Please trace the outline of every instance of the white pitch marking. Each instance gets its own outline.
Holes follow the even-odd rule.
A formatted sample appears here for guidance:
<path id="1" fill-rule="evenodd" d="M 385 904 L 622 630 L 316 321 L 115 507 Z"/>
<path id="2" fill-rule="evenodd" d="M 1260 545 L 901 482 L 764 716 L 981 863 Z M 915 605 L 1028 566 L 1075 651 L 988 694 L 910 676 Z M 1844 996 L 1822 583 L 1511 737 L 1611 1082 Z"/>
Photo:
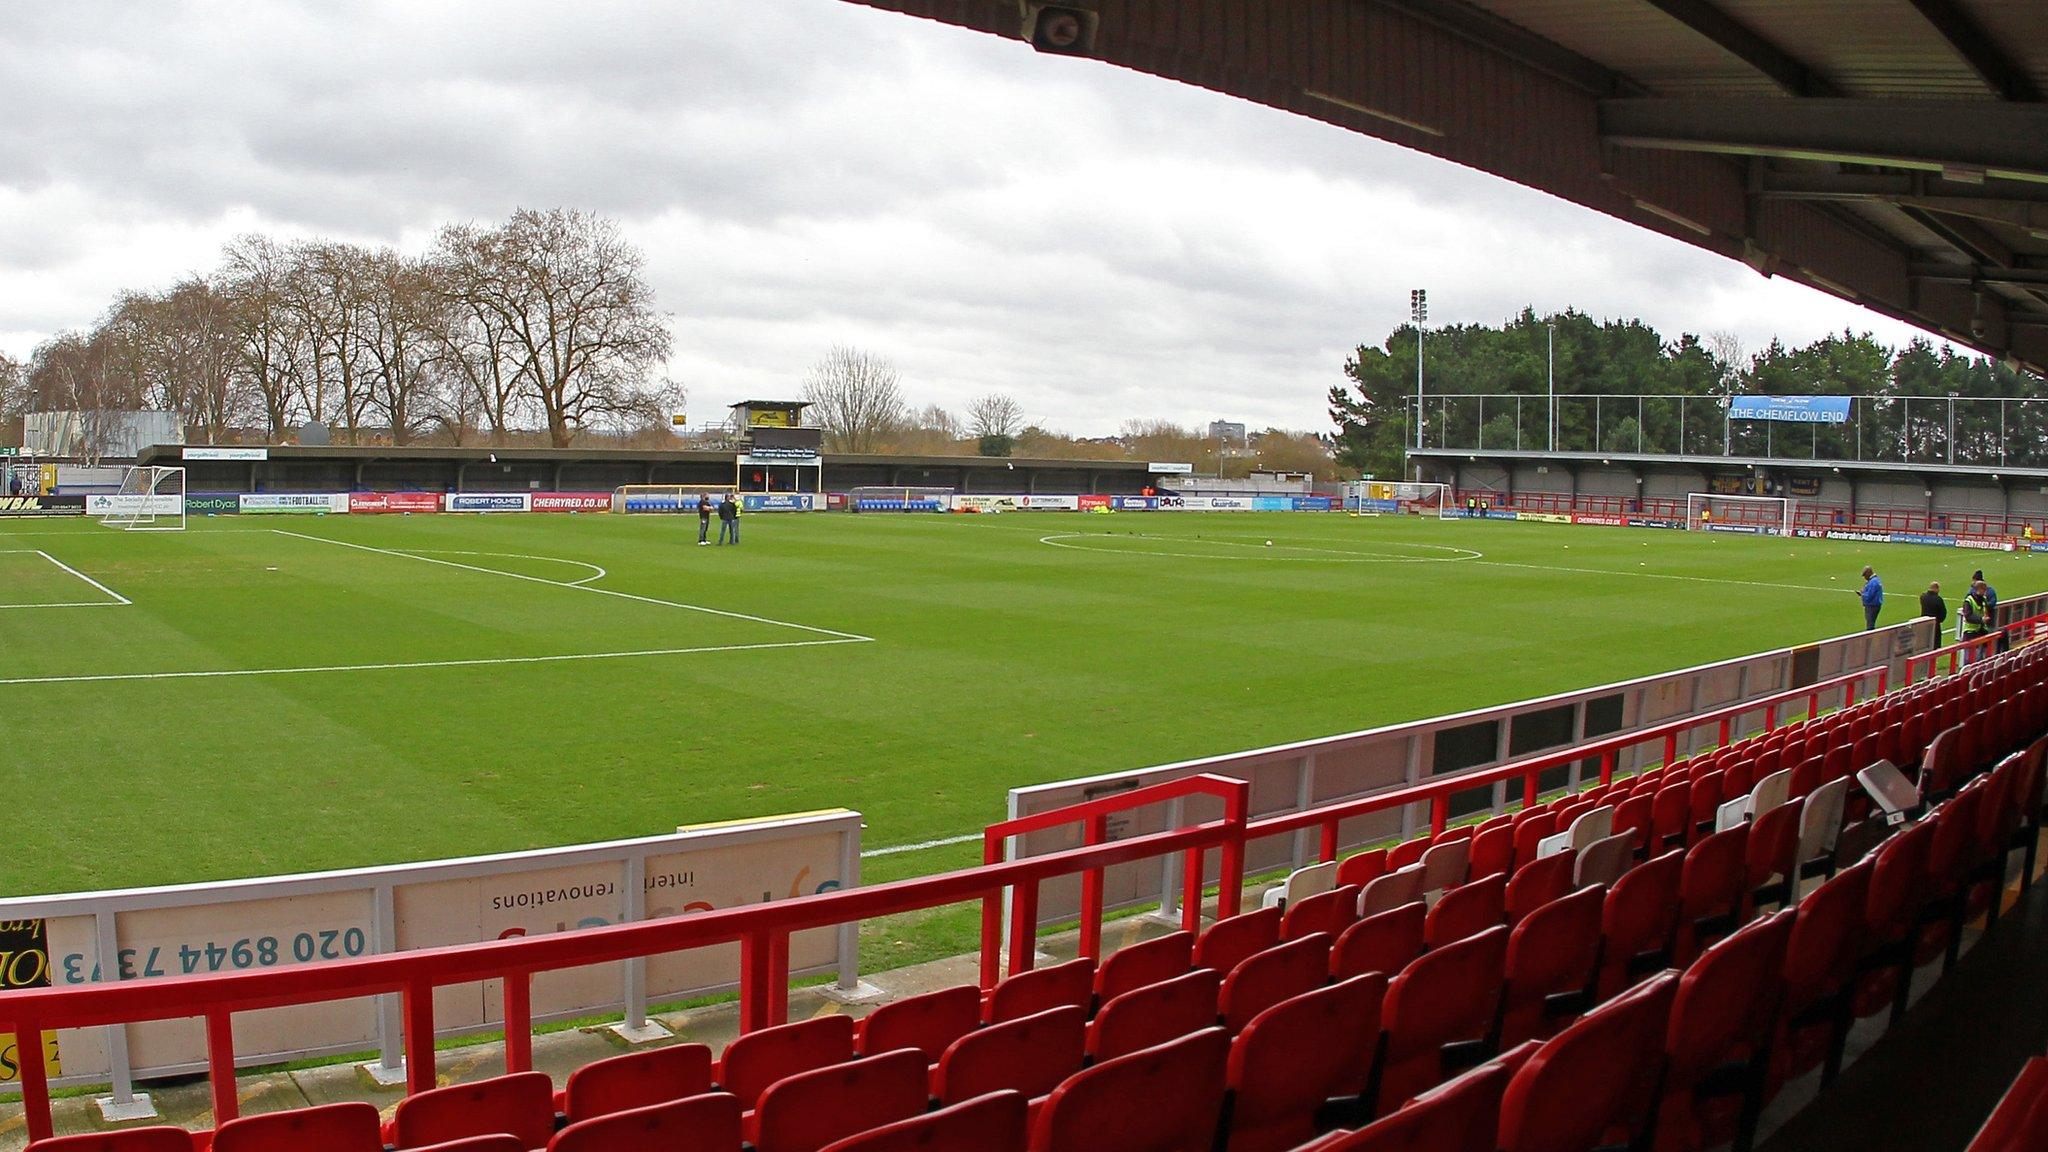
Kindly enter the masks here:
<path id="1" fill-rule="evenodd" d="M 0 679 L 0 685 L 15 685 L 243 677 L 552 663 L 826 646 L 865 642 L 864 638 L 847 638 L 574 654 L 270 668 L 46 676 Z"/>
<path id="2" fill-rule="evenodd" d="M 1623 576 L 1811 592 L 1856 592 L 1856 589 L 1833 588 L 1724 578 L 1623 570 L 1583 568 L 1489 560 L 1479 560 L 1480 564 L 1485 565 L 1603 576 Z"/>
<path id="3" fill-rule="evenodd" d="M 792 629 L 834 637 L 842 641 L 873 642 L 873 637 L 629 593 L 577 583 L 568 583 L 415 554 L 370 546 L 281 529 L 273 529 L 274 534 L 353 549 L 562 588 L 567 588 L 634 601 Z"/>
<path id="4" fill-rule="evenodd" d="M 577 580 L 558 582 L 568 586 L 575 586 L 589 583 L 609 575 L 605 569 L 593 563 L 543 555 L 432 549 L 409 550 L 407 554 L 420 556 L 437 555 L 456 555 L 480 557 L 513 558 L 571 565 L 589 569 L 593 574 Z"/>
<path id="5" fill-rule="evenodd" d="M 66 573 L 86 583 L 112 599 L 104 601 L 15 604 L 0 604 L 0 609 L 61 608 L 132 605 L 132 601 L 41 550 L 35 549 L 0 549 L 0 554 L 30 554 L 39 556 Z"/>
<path id="6" fill-rule="evenodd" d="M 861 853 L 862 858 L 879 857 L 925 850 L 971 842 L 979 841 L 984 837 L 979 832 L 915 843 L 892 846 L 868 850 Z"/>

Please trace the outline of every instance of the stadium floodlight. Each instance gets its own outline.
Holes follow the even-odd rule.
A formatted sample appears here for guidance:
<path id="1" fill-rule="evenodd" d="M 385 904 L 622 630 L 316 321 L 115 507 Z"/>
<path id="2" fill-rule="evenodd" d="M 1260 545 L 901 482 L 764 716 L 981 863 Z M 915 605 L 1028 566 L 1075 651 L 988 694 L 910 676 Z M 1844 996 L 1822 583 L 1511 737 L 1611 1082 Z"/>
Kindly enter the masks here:
<path id="1" fill-rule="evenodd" d="M 1725 531 L 1790 537 L 1794 532 L 1795 501 L 1785 497 L 1700 493 L 1688 493 L 1685 527 L 1689 530 Z"/>
<path id="2" fill-rule="evenodd" d="M 100 517 L 101 524 L 129 531 L 182 531 L 186 526 L 186 470 L 182 467 L 134 465 L 125 469 L 119 491 L 107 499 L 106 510 Z"/>
<path id="3" fill-rule="evenodd" d="M 1427 289 L 1412 289 L 1411 294 L 1411 319 L 1417 330 L 1417 360 L 1416 365 L 1417 393 L 1416 416 L 1416 446 L 1419 451 L 1423 446 L 1423 415 L 1424 393 L 1423 360 L 1423 333 L 1427 318 Z"/>

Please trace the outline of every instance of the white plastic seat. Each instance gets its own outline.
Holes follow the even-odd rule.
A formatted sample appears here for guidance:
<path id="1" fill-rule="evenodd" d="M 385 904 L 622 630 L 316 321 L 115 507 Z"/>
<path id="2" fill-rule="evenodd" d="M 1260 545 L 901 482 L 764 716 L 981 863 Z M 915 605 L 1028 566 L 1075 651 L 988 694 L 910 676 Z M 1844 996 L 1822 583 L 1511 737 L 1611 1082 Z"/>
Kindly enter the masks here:
<path id="1" fill-rule="evenodd" d="M 1841 777 L 1817 787 L 1807 796 L 1801 813 L 1799 845 L 1796 860 L 1802 870 L 1813 863 L 1825 861 L 1831 873 L 1842 824 L 1850 777 Z"/>
<path id="2" fill-rule="evenodd" d="M 1770 773 L 1757 781 L 1748 798 L 1746 814 L 1750 819 L 1754 819 L 1787 802 L 1792 772 L 1789 768 Z"/>
<path id="3" fill-rule="evenodd" d="M 1630 831 L 1596 840 L 1580 850 L 1574 865 L 1574 888 L 1582 888 L 1597 884 L 1612 886 L 1629 870 L 1633 863 L 1636 835 Z"/>
<path id="4" fill-rule="evenodd" d="M 1438 892 L 1464 883 L 1469 868 L 1470 840 L 1456 840 L 1433 846 L 1425 852 L 1419 863 L 1423 870 L 1422 888 L 1428 893 Z"/>
<path id="5" fill-rule="evenodd" d="M 1367 884 L 1360 896 L 1360 917 L 1365 917 L 1424 900 L 1423 866 L 1419 862 L 1376 878 Z"/>
<path id="6" fill-rule="evenodd" d="M 1267 891 L 1262 898 L 1262 908 L 1284 908 L 1301 899 L 1334 890 L 1339 863 L 1332 861 L 1313 865 L 1294 871 L 1282 883 Z"/>

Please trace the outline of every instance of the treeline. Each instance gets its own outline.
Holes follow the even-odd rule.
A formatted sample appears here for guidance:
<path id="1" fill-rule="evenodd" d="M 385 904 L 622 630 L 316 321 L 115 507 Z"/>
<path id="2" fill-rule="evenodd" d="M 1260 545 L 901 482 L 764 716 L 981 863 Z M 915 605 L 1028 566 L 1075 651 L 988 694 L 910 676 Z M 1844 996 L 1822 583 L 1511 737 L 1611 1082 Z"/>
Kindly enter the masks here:
<path id="1" fill-rule="evenodd" d="M 1776 341 L 1752 352 L 1730 333 L 1682 334 L 1672 341 L 1637 319 L 1600 321 L 1575 310 L 1543 317 L 1527 309 L 1500 326 L 1465 325 L 1429 330 L 1423 334 L 1423 438 L 1428 445 L 1543 448 L 1548 446 L 1549 344 L 1554 327 L 1557 445 L 1560 451 L 1650 451 L 1938 462 L 1949 459 L 1948 405 L 1909 399 L 1961 397 L 1956 413 L 1956 462 L 2048 462 L 2048 411 L 2048 405 L 1999 405 L 1989 399 L 2048 399 L 2048 383 L 1985 358 L 1965 355 L 1918 337 L 1899 349 L 1848 331 L 1793 348 Z M 1415 439 L 1416 330 L 1404 324 L 1377 347 L 1361 347 L 1345 365 L 1346 384 L 1331 388 L 1329 399 L 1339 458 L 1348 468 L 1384 477 L 1402 474 L 1403 448 Z M 1729 395 L 1857 395 L 1856 419 L 1844 426 L 1796 429 L 1724 422 L 1722 403 Z M 1596 397 L 1672 396 L 1663 401 L 1595 402 Z"/>
<path id="2" fill-rule="evenodd" d="M 828 450 L 853 453 L 1009 456 L 1061 459 L 1134 459 L 1191 464 L 1197 474 L 1242 478 L 1254 469 L 1308 472 L 1327 479 L 1335 468 L 1329 440 L 1317 434 L 1270 428 L 1247 437 L 1245 443 L 1227 443 L 1167 420 L 1127 420 L 1113 436 L 1077 437 L 1026 421 L 1024 406 L 1006 394 L 992 393 L 973 400 L 959 416 L 938 404 L 915 406 L 906 399 L 899 372 L 887 358 L 854 347 L 836 347 L 809 369 L 802 396 L 812 404 L 805 417 L 824 431 Z"/>
<path id="3" fill-rule="evenodd" d="M 57 334 L 37 347 L 26 365 L 0 360 L 0 417 L 49 410 L 105 411 L 147 409 L 177 412 L 194 435 L 211 442 L 284 441 L 309 422 L 326 425 L 337 442 L 446 443 L 537 441 L 566 447 L 586 433 L 667 435 L 670 412 L 680 410 L 681 388 L 656 376 L 672 348 L 670 328 L 643 274 L 644 257 L 607 218 L 560 210 L 521 210 L 498 226 L 447 225 L 423 256 L 332 240 L 283 242 L 260 234 L 229 243 L 217 268 L 158 292 L 124 292 L 91 328 Z"/>

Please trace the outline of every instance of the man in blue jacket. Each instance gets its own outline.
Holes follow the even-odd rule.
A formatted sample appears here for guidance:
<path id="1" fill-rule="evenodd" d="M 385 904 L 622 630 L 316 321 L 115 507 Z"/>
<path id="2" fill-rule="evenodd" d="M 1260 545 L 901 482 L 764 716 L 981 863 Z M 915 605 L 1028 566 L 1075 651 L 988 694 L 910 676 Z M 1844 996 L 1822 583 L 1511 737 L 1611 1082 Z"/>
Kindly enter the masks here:
<path id="1" fill-rule="evenodd" d="M 1874 630 L 1883 599 L 1883 588 L 1872 567 L 1866 565 L 1861 574 L 1865 582 L 1860 593 L 1860 598 L 1864 607 L 1866 622 L 1866 630 Z"/>

